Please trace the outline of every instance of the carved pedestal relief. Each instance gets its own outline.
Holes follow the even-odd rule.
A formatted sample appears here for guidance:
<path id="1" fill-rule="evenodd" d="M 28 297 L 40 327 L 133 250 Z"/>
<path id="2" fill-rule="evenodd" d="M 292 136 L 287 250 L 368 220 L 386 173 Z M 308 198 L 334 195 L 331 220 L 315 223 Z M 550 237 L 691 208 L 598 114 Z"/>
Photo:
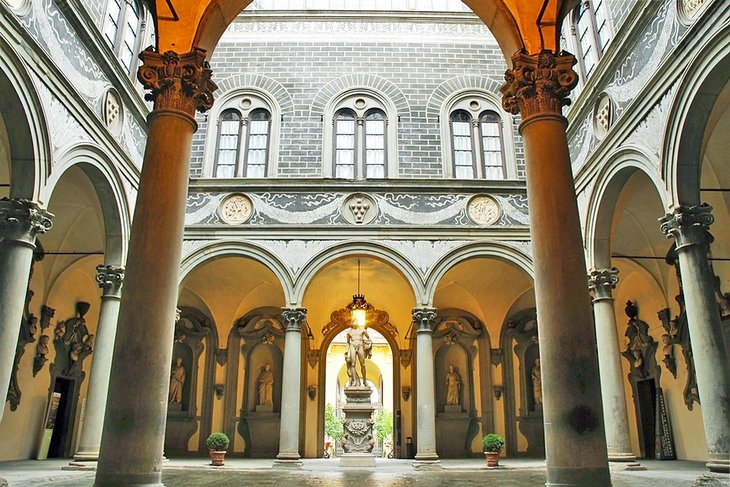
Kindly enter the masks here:
<path id="1" fill-rule="evenodd" d="M 278 452 L 282 388 L 284 338 L 285 333 L 280 308 L 263 308 L 254 311 L 239 319 L 231 333 L 228 342 L 229 358 L 227 362 L 225 410 L 224 415 L 224 431 L 233 439 L 237 433 L 242 438 L 243 448 L 237 452 L 249 457 L 260 458 L 274 458 Z"/>
<path id="2" fill-rule="evenodd" d="M 188 452 L 190 438 L 199 430 L 201 440 L 198 444 L 197 452 L 207 451 L 203 441 L 210 434 L 213 399 L 215 395 L 214 379 L 217 360 L 217 339 L 215 327 L 210 319 L 200 311 L 192 308 L 182 307 L 175 325 L 172 361 L 170 365 L 170 381 L 168 399 L 168 409 L 165 439 L 165 453 L 170 454 L 183 454 Z M 203 391 L 202 400 L 198 400 L 199 389 Z M 201 405 L 201 411 L 197 410 L 199 401 Z M 200 358 L 205 353 L 202 365 Z"/>
<path id="3" fill-rule="evenodd" d="M 481 429 L 489 428 L 481 423 L 489 414 L 481 418 L 476 408 L 477 400 L 476 395 L 480 394 L 480 403 L 485 406 L 488 402 L 490 383 L 475 384 L 477 380 L 486 380 L 490 374 L 474 370 L 475 363 L 488 364 L 489 344 L 483 325 L 476 317 L 462 310 L 452 309 L 439 310 L 432 337 L 433 341 L 434 354 L 436 409 L 436 446 L 438 455 L 445 458 L 470 456 L 472 451 L 472 442 Z"/>
<path id="4" fill-rule="evenodd" d="M 535 309 L 529 309 L 517 313 L 509 318 L 503 327 L 501 348 L 502 354 L 503 388 L 498 392 L 504 399 L 506 430 L 506 445 L 508 455 L 526 454 L 531 457 L 544 457 L 545 453 L 542 399 L 542 388 L 540 372 L 538 330 L 537 318 Z M 526 452 L 518 449 L 518 428 L 528 441 Z"/>
<path id="5" fill-rule="evenodd" d="M 671 434 L 671 428 L 664 404 L 663 394 L 660 384 L 661 369 L 656 362 L 658 343 L 649 333 L 649 325 L 638 318 L 639 311 L 637 305 L 631 301 L 627 301 L 625 309 L 625 313 L 629 319 L 625 333 L 626 341 L 622 356 L 630 363 L 630 371 L 628 377 L 632 387 L 642 458 L 669 458 L 660 456 L 675 449 Z"/>

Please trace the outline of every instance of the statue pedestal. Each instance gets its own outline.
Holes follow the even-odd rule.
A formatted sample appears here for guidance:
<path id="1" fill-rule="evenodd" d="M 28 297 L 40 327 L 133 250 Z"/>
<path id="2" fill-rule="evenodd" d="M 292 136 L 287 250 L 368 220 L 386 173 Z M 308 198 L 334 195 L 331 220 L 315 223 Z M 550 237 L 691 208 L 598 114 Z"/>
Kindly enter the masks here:
<path id="1" fill-rule="evenodd" d="M 446 405 L 444 413 L 437 414 L 436 421 L 436 450 L 439 457 L 444 458 L 460 458 L 469 457 L 472 455 L 470 442 L 475 433 L 469 434 L 469 427 L 471 419 L 468 413 L 462 411 L 461 405 Z"/>
<path id="2" fill-rule="evenodd" d="M 250 413 L 242 419 L 248 428 L 249 434 L 250 444 L 247 449 L 251 458 L 272 458 L 276 457 L 279 448 L 280 420 L 279 413 L 271 412 L 260 412 L 257 405 L 256 412 Z M 267 405 L 265 407 L 271 407 Z"/>
<path id="3" fill-rule="evenodd" d="M 375 467 L 375 457 L 372 453 L 375 443 L 372 415 L 374 409 L 370 399 L 372 392 L 370 387 L 364 386 L 347 386 L 344 391 L 346 398 L 346 404 L 342 407 L 346 417 L 343 422 L 344 431 L 343 446 L 344 453 L 340 458 L 340 466 L 347 467 Z"/>
<path id="4" fill-rule="evenodd" d="M 260 405 L 256 405 L 255 410 L 258 413 L 269 413 L 273 412 L 273 404 L 265 405 L 258 404 Z"/>

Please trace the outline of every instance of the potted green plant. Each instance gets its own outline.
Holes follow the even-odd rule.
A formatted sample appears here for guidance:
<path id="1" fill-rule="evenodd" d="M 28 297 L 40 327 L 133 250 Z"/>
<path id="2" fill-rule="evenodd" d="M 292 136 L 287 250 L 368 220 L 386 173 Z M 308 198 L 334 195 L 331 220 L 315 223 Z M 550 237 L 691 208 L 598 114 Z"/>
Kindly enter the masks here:
<path id="1" fill-rule="evenodd" d="M 505 442 L 501 436 L 495 433 L 489 433 L 491 434 L 484 435 L 482 439 L 483 449 L 485 453 L 487 463 L 487 467 L 492 468 L 498 466 L 499 458 L 502 449 L 503 449 Z"/>
<path id="2" fill-rule="evenodd" d="M 225 434 L 221 432 L 213 432 L 206 440 L 206 444 L 209 449 L 211 460 L 211 465 L 218 466 L 224 465 L 224 458 L 230 442 L 229 437 Z"/>

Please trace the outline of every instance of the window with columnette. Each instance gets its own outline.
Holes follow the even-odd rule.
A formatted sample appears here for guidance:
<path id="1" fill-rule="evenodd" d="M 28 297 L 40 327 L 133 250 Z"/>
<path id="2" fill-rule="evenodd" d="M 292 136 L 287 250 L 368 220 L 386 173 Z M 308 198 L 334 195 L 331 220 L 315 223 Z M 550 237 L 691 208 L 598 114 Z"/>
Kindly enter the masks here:
<path id="1" fill-rule="evenodd" d="M 450 120 L 452 144 L 453 168 L 453 174 L 456 179 L 471 179 L 475 178 L 475 169 L 471 130 L 471 116 L 465 110 L 457 110 L 451 114 Z"/>
<path id="2" fill-rule="evenodd" d="M 355 177 L 356 125 L 356 116 L 353 110 L 346 109 L 336 112 L 334 126 L 335 131 L 334 160 L 335 178 L 346 178 L 351 179 Z"/>
<path id="3" fill-rule="evenodd" d="M 608 45 L 611 39 L 611 32 L 606 9 L 606 0 L 583 0 L 575 9 L 573 15 L 572 29 L 576 39 L 579 62 L 579 69 L 585 80 L 591 75 Z"/>
<path id="4" fill-rule="evenodd" d="M 218 141 L 215 167 L 213 176 L 219 178 L 231 178 L 236 176 L 237 163 L 238 159 L 242 125 L 241 113 L 234 109 L 224 110 L 219 119 Z"/>
<path id="5" fill-rule="evenodd" d="M 263 109 L 256 109 L 250 113 L 248 126 L 246 150 L 243 175 L 244 177 L 255 178 L 265 177 L 268 157 L 271 119 L 270 113 Z"/>
<path id="6" fill-rule="evenodd" d="M 386 154 L 386 121 L 385 114 L 380 110 L 375 109 L 367 113 L 365 117 L 365 178 L 384 178 L 386 174 L 386 167 L 387 163 Z"/>
<path id="7" fill-rule="evenodd" d="M 129 74 L 133 70 L 136 53 L 140 50 L 138 40 L 140 34 L 142 15 L 142 8 L 138 0 L 110 0 L 107 9 L 103 33 L 110 47 Z"/>
<path id="8" fill-rule="evenodd" d="M 479 120 L 479 128 L 481 139 L 483 167 L 484 179 L 506 179 L 506 171 L 504 159 L 504 145 L 502 135 L 502 124 L 501 117 L 494 111 L 488 110 L 481 114 Z"/>

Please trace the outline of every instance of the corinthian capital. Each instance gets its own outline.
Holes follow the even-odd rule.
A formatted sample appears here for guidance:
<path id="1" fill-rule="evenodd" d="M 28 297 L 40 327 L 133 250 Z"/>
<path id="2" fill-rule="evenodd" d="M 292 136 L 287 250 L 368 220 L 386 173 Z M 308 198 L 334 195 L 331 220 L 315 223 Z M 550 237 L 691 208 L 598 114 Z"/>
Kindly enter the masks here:
<path id="1" fill-rule="evenodd" d="M 612 291 L 618 282 L 618 269 L 614 267 L 607 269 L 592 270 L 588 276 L 588 283 L 589 289 L 594 295 L 595 302 L 596 300 L 612 299 Z"/>
<path id="2" fill-rule="evenodd" d="M 417 333 L 424 332 L 432 333 L 435 324 L 436 314 L 435 309 L 431 308 L 413 308 L 412 313 L 413 323 L 416 328 Z"/>
<path id="3" fill-rule="evenodd" d="M 707 244 L 707 234 L 710 225 L 714 222 L 714 218 L 711 213 L 712 207 L 706 203 L 698 206 L 686 206 L 682 205 L 678 207 L 672 212 L 659 219 L 661 231 L 669 238 L 674 238 L 676 242 L 676 249 L 680 250 L 685 247 L 693 245 L 703 245 Z"/>
<path id="4" fill-rule="evenodd" d="M 303 324 L 306 319 L 307 308 L 282 308 L 282 318 L 284 322 L 285 329 L 287 332 L 292 331 L 300 332 Z"/>
<path id="5" fill-rule="evenodd" d="M 104 296 L 109 296 L 118 297 L 122 286 L 125 273 L 125 267 L 109 265 L 100 265 L 96 267 L 97 272 L 96 279 L 98 286 L 102 288 Z"/>
<path id="6" fill-rule="evenodd" d="M 162 54 L 154 52 L 150 46 L 138 56 L 143 62 L 138 71 L 138 79 L 149 92 L 144 98 L 149 101 L 154 101 L 154 110 L 176 110 L 184 112 L 192 116 L 196 110 L 204 112 L 211 108 L 213 104 L 213 92 L 218 88 L 211 79 L 212 73 L 208 63 L 205 59 L 205 51 L 201 49 L 195 49 L 189 53 L 179 54 L 173 51 L 168 51 Z"/>
<path id="7" fill-rule="evenodd" d="M 40 207 L 37 203 L 22 199 L 12 199 L 4 198 L 0 200 L 0 236 L 7 241 L 14 241 L 28 245 L 34 246 L 37 235 L 45 233 L 51 228 L 52 224 L 51 219 L 53 215 Z"/>
<path id="8" fill-rule="evenodd" d="M 571 54 L 563 52 L 559 56 L 548 50 L 544 50 L 538 54 L 528 54 L 522 49 L 512 56 L 513 69 L 507 70 L 505 77 L 505 82 L 500 89 L 503 96 L 502 104 L 505 110 L 515 115 L 520 113 L 524 120 L 534 115 L 547 114 L 562 115 L 562 107 L 570 104 L 568 97 L 571 90 L 577 85 L 578 77 L 576 72 L 572 68 L 576 63 L 576 58 Z"/>

